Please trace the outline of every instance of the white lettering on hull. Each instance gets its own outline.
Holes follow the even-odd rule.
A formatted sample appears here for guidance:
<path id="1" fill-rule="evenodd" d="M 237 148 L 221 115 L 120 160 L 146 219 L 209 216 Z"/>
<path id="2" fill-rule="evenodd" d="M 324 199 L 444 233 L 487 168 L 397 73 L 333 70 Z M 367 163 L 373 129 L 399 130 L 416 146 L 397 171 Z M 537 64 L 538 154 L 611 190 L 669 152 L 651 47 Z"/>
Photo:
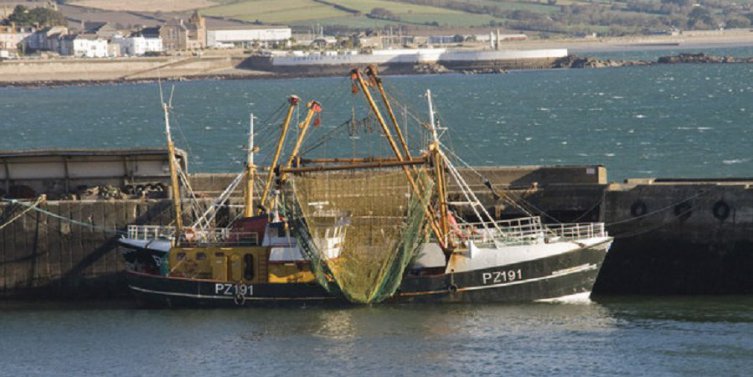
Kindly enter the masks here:
<path id="1" fill-rule="evenodd" d="M 238 295 L 243 296 L 253 296 L 253 285 L 238 284 L 226 283 L 215 283 L 215 294 L 227 296 L 234 296 Z"/>
<path id="2" fill-rule="evenodd" d="M 516 270 L 507 270 L 487 272 L 482 273 L 482 284 L 486 285 L 489 284 L 496 284 L 516 281 L 521 280 L 523 275 L 521 268 Z"/>

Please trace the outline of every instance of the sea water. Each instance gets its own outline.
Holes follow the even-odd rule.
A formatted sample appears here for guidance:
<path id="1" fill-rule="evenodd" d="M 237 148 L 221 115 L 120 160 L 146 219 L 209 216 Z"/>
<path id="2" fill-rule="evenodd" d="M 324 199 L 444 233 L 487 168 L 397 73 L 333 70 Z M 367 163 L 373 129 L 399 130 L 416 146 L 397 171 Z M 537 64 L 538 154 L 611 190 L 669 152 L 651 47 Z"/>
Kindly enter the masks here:
<path id="1" fill-rule="evenodd" d="M 599 376 L 750 375 L 753 371 L 753 299 L 743 297 L 658 298 L 650 297 L 618 297 L 593 303 L 584 300 L 518 305 L 408 305 L 357 307 L 295 307 L 234 310 L 153 310 L 137 308 L 133 303 L 22 304 L 3 302 L 0 306 L 0 376 L 99 376 L 414 375 L 560 375 Z M 753 167 L 750 147 L 753 105 L 753 65 L 680 65 L 612 69 L 523 71 L 499 75 L 453 75 L 385 77 L 400 119 L 426 119 L 424 90 L 432 89 L 445 144 L 472 165 L 605 164 L 613 181 L 631 177 L 750 177 Z M 316 141 L 349 119 L 362 117 L 363 98 L 353 95 L 348 78 L 177 82 L 171 99 L 175 142 L 189 152 L 191 172 L 240 171 L 250 112 L 256 115 L 259 161 L 269 158 L 287 95 L 297 94 L 305 101 L 318 99 L 324 110 L 310 140 Z M 28 88 L 0 88 L 0 149 L 163 147 L 164 140 L 159 91 L 157 84 L 126 84 L 82 87 Z M 359 136 L 373 131 L 366 120 L 343 138 L 325 141 L 311 155 L 387 152 L 386 145 L 356 146 Z M 422 141 L 415 132 L 408 132 L 414 145 Z M 163 85 L 165 101 L 170 95 L 172 84 Z M 294 114 L 296 120 L 303 118 L 305 107 Z"/>
<path id="2" fill-rule="evenodd" d="M 750 150 L 753 121 L 753 65 L 741 64 L 653 66 L 610 69 L 519 71 L 495 75 L 442 75 L 385 77 L 400 123 L 428 120 L 425 90 L 431 89 L 441 126 L 447 129 L 442 140 L 467 163 L 474 165 L 527 165 L 604 164 L 614 182 L 631 177 L 752 177 L 753 161 Z M 353 95 L 348 77 L 274 80 L 193 81 L 162 84 L 166 102 L 174 85 L 172 120 L 176 144 L 189 152 L 189 169 L 193 172 L 241 171 L 250 113 L 256 115 L 256 143 L 262 147 L 257 160 L 262 165 L 272 154 L 288 95 L 297 94 L 303 101 L 318 100 L 323 106 L 318 128 L 312 129 L 307 142 L 314 142 L 334 134 L 308 156 L 390 153 L 386 142 L 357 145 L 347 127 L 331 131 L 354 118 L 363 120 L 367 110 L 361 95 Z M 47 88 L 0 88 L 0 150 L 38 148 L 105 148 L 164 147 L 164 129 L 157 83 Z M 419 148 L 425 145 L 416 131 L 409 130 L 411 144 Z M 302 104 L 294 115 L 294 121 L 303 119 L 306 109 Z M 375 131 L 376 121 L 361 127 L 361 132 Z"/>
<path id="3" fill-rule="evenodd" d="M 0 372 L 2 376 L 432 376 L 446 375 L 533 376 L 550 375 L 573 376 L 750 376 L 753 366 L 753 299 L 746 297 L 688 298 L 624 297 L 598 303 L 569 302 L 514 305 L 389 305 L 343 308 L 295 307 L 228 310 L 162 310 L 95 306 L 85 308 L 60 305 L 45 308 L 13 307 L 0 309 Z"/>

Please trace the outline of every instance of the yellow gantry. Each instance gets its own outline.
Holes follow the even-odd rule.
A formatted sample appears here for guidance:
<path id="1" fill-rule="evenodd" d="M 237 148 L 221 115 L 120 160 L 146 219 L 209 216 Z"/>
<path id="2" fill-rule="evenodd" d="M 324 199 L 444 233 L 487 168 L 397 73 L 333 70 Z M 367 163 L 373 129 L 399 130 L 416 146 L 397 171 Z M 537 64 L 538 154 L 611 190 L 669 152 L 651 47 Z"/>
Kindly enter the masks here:
<path id="1" fill-rule="evenodd" d="M 270 191 L 275 169 L 277 169 L 277 165 L 284 143 L 289 127 L 290 122 L 292 118 L 293 112 L 300 101 L 299 97 L 294 95 L 288 98 L 289 106 L 282 128 L 280 138 L 276 147 L 275 153 L 270 167 L 260 201 L 260 205 L 265 208 L 267 208 L 266 203 Z"/>
<path id="2" fill-rule="evenodd" d="M 291 168 L 294 160 L 297 156 L 310 124 L 315 115 L 321 112 L 322 109 L 320 104 L 316 101 L 310 101 L 307 105 L 308 111 L 306 117 L 299 125 L 299 133 L 293 150 L 289 156 L 287 161 L 284 167 L 287 169 Z M 284 171 L 280 173 L 280 180 L 284 181 L 286 175 Z"/>

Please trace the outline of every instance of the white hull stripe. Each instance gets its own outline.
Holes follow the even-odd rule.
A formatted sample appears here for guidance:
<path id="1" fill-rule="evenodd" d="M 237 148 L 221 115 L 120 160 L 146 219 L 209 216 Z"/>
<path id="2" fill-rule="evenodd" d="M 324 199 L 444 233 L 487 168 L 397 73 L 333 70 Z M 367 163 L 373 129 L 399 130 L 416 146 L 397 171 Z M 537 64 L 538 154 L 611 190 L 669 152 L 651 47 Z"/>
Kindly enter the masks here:
<path id="1" fill-rule="evenodd" d="M 198 299 L 229 300 L 234 300 L 234 296 L 224 296 L 195 294 L 172 292 L 152 290 L 129 285 L 130 289 L 144 293 L 175 297 L 181 297 Z M 245 296 L 245 301 L 292 301 L 315 300 L 331 300 L 336 298 L 334 297 L 307 297 L 293 298 L 271 297 L 265 297 Z"/>

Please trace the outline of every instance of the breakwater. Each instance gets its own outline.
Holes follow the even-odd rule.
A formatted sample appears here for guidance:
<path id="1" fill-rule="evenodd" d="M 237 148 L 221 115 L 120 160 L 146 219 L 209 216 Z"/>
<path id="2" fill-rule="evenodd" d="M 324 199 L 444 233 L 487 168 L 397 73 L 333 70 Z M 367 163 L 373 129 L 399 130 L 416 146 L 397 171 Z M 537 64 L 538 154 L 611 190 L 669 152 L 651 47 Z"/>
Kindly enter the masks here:
<path id="1" fill-rule="evenodd" d="M 551 167 L 530 166 L 526 167 L 487 167 L 463 172 L 486 206 L 499 218 L 515 217 L 527 213 L 545 213 L 546 222 L 604 221 L 615 240 L 595 287 L 597 294 L 720 294 L 753 292 L 753 275 L 749 273 L 753 263 L 753 192 L 750 188 L 753 180 L 697 180 L 693 181 L 629 180 L 624 183 L 607 184 L 605 167 L 599 166 L 573 166 Z M 124 264 L 118 254 L 116 240 L 129 224 L 168 225 L 171 221 L 171 201 L 166 198 L 135 197 L 131 195 L 118 199 L 103 195 L 86 200 L 51 200 L 38 203 L 38 210 L 28 210 L 28 204 L 5 202 L 0 205 L 0 269 L 0 296 L 19 298 L 39 297 L 62 298 L 120 297 L 128 294 L 123 275 Z M 232 178 L 233 174 L 197 174 L 191 176 L 192 186 L 201 194 L 210 197 L 221 191 Z M 220 216 L 220 223 L 234 217 L 237 208 L 229 207 Z M 240 203 L 240 193 L 236 193 L 230 204 Z M 156 184 L 167 177 L 151 176 Z M 507 198 L 522 204 L 514 207 Z M 488 178 L 493 190 L 483 183 Z"/>
<path id="2" fill-rule="evenodd" d="M 37 59 L 0 60 L 0 86 L 15 86 L 24 87 L 155 82 L 161 79 L 178 80 L 208 80 L 255 79 L 336 76 L 345 76 L 352 68 L 360 63 L 346 60 L 319 64 L 315 58 L 304 64 L 274 65 L 272 57 L 263 55 L 209 56 L 187 56 L 99 59 L 86 59 L 78 58 L 41 60 Z M 684 54 L 662 56 L 655 60 L 633 60 L 603 59 L 586 56 L 569 55 L 562 57 L 538 57 L 491 59 L 452 59 L 409 62 L 401 61 L 387 61 L 376 64 L 383 75 L 390 75 L 463 73 L 468 74 L 493 73 L 504 73 L 510 70 L 517 70 L 575 68 L 608 68 L 672 64 L 716 64 L 753 63 L 753 57 L 748 58 L 707 55 L 702 53 Z"/>

